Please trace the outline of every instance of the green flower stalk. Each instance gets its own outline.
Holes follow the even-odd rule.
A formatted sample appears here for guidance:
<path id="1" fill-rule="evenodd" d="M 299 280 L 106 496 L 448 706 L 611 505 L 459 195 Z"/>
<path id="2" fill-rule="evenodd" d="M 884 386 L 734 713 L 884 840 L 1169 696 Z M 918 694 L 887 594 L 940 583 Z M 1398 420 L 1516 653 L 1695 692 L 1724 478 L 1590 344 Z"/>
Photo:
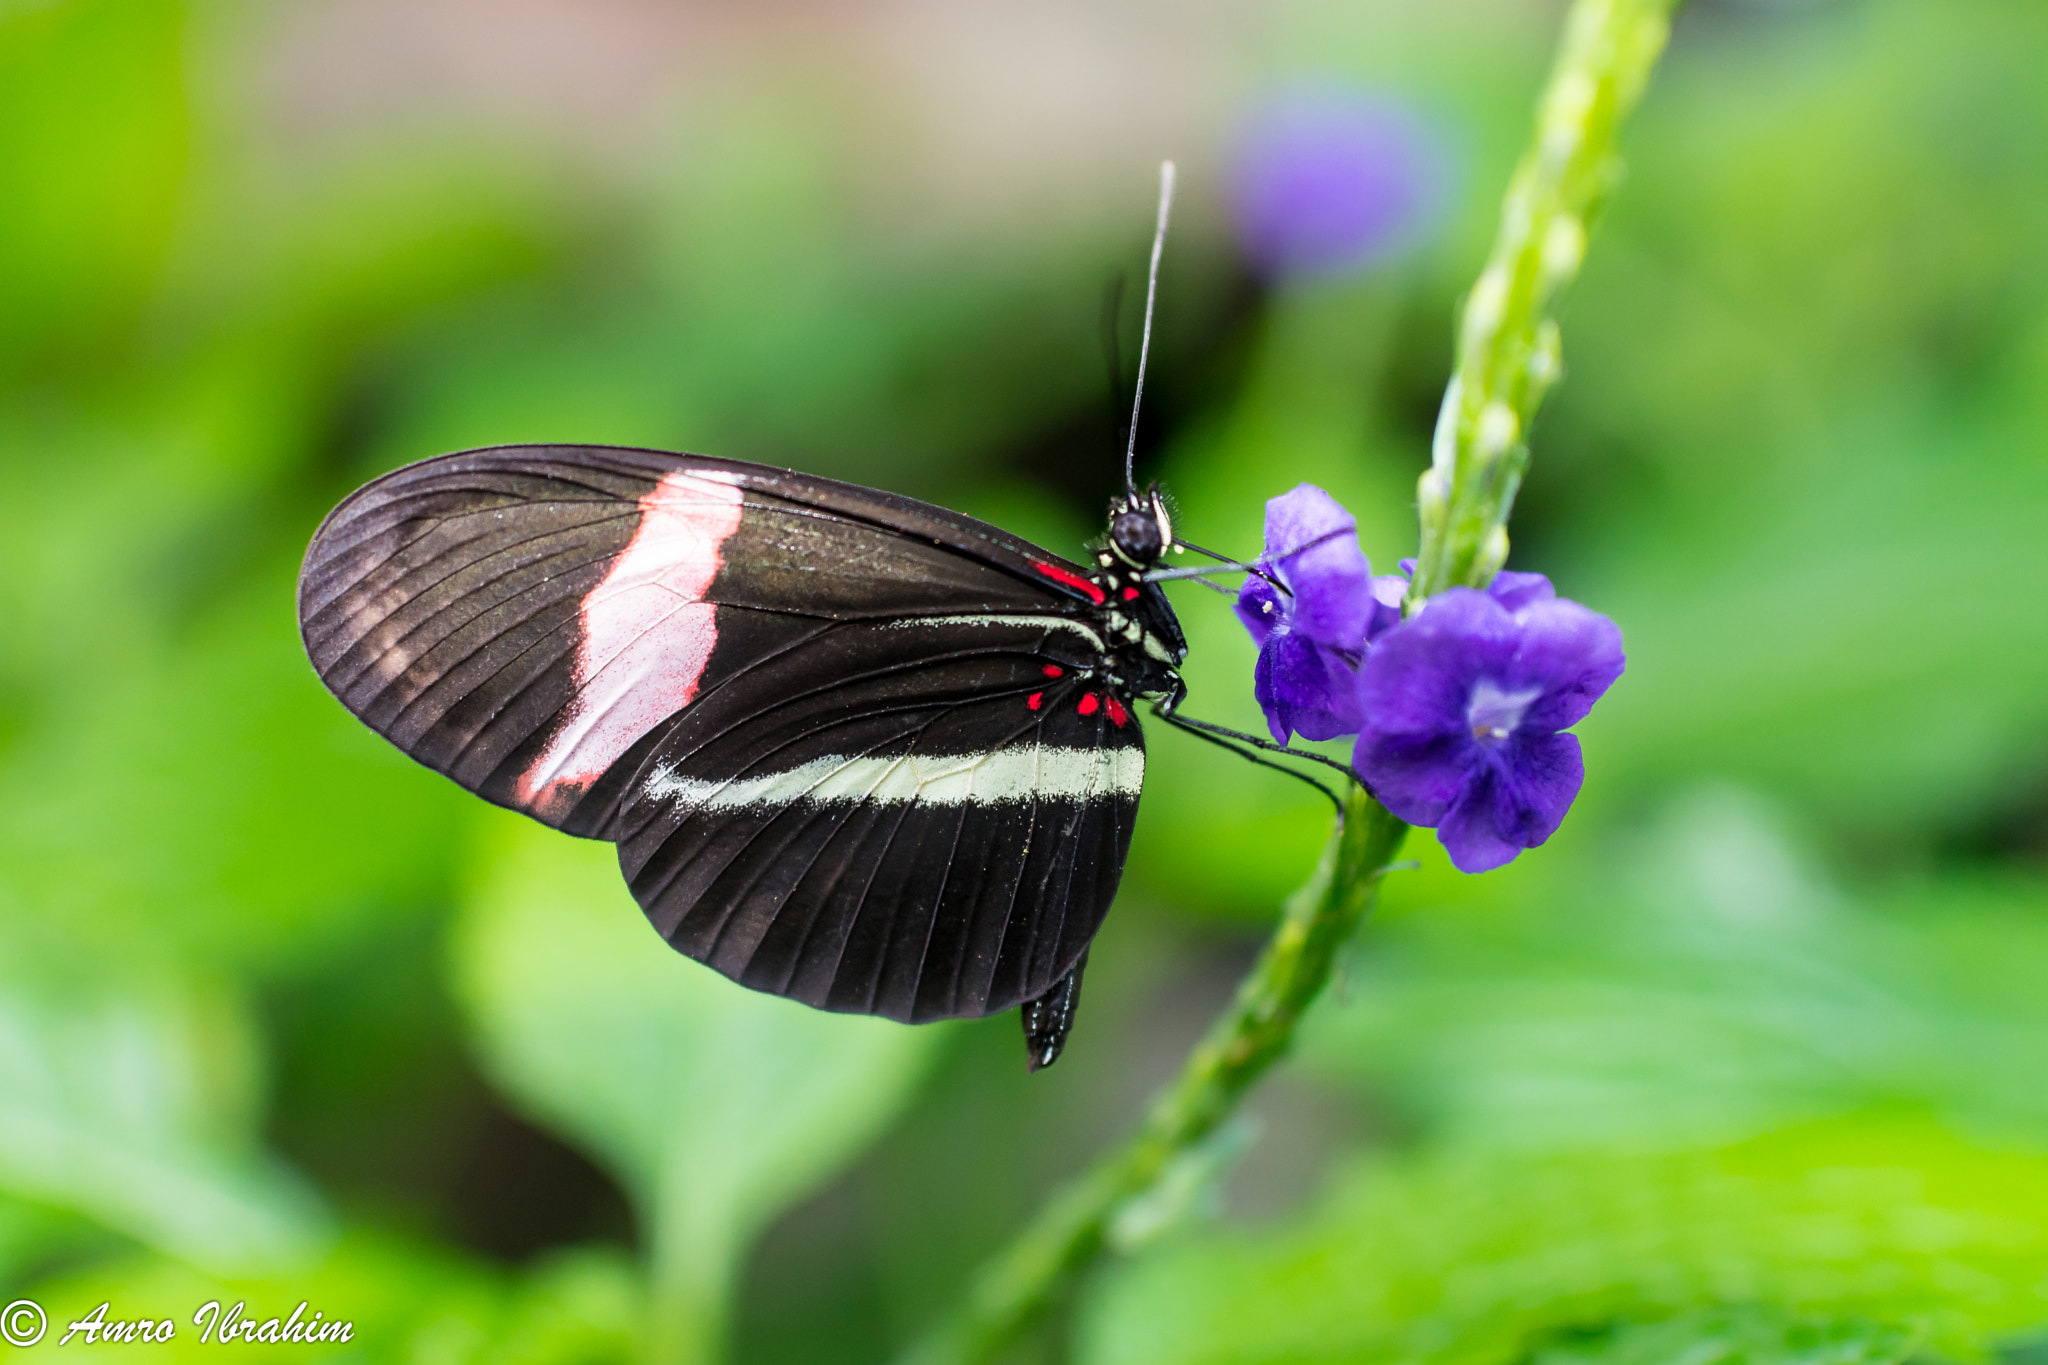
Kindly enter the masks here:
<path id="1" fill-rule="evenodd" d="M 1422 538 L 1407 609 L 1412 614 L 1428 596 L 1452 586 L 1484 587 L 1508 557 L 1506 522 L 1528 461 L 1527 431 L 1538 406 L 1562 373 L 1560 333 L 1552 312 L 1561 292 L 1579 272 L 1593 220 L 1620 177 L 1618 130 L 1639 99 L 1666 41 L 1677 0 L 1576 0 L 1569 13 L 1558 57 L 1538 108 L 1534 138 L 1510 180 L 1490 258 L 1465 302 L 1457 338 L 1455 370 L 1445 392 L 1432 443 L 1432 462 L 1417 486 Z"/>
<path id="2" fill-rule="evenodd" d="M 940 1365 L 988 1359 L 1055 1298 L 1063 1287 L 1110 1247 L 1127 1210 L 1189 1162 L 1201 1163 L 1204 1143 L 1216 1135 L 1250 1085 L 1288 1049 L 1298 1020 L 1326 983 L 1339 950 L 1371 907 L 1382 875 L 1407 829 L 1355 787 L 1315 876 L 1289 899 L 1279 927 L 1239 987 L 1231 1005 L 1197 1045 L 1175 1082 L 1155 1101 L 1137 1135 L 1052 1199 L 1029 1227 L 980 1272 L 962 1309 L 909 1358 L 917 1365 Z"/>
<path id="3" fill-rule="evenodd" d="M 1561 371 L 1558 330 L 1550 312 L 1582 262 L 1590 221 L 1619 176 L 1616 139 L 1665 44 L 1675 0 L 1574 0 L 1554 69 L 1539 105 L 1534 140 L 1509 183 L 1496 244 L 1461 316 L 1456 361 L 1433 442 L 1432 466 L 1420 479 L 1421 548 L 1407 609 L 1446 587 L 1486 587 L 1507 556 L 1505 524 L 1527 460 L 1527 423 Z M 1287 904 L 1280 923 L 1233 999 L 1130 1139 L 1053 1197 L 1025 1230 L 978 1273 L 963 1304 L 907 1358 L 914 1365 L 958 1365 L 989 1360 L 1062 1294 L 1129 1230 L 1171 1215 L 1172 1193 L 1217 1164 L 1229 1121 L 1246 1091 L 1290 1048 L 1298 1022 L 1326 985 L 1338 953 L 1368 913 L 1408 827 L 1354 785 L 1315 875 Z"/>

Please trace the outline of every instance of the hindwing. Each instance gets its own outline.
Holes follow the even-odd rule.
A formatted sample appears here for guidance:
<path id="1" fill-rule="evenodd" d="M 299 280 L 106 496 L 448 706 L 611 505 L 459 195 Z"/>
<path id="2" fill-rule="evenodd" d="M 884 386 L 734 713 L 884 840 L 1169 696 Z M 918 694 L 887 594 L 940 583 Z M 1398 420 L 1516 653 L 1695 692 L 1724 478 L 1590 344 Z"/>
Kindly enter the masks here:
<path id="1" fill-rule="evenodd" d="M 1127 850 L 1144 769 L 1137 719 L 1050 658 L 1066 654 L 1058 634 L 1024 624 L 954 622 L 827 625 L 798 647 L 770 655 L 681 712 L 643 759 L 616 832 L 627 880 L 659 930 L 679 949 L 748 985 L 824 1007 L 916 1020 L 993 1012 L 1045 993 L 1075 965 L 1108 909 Z"/>

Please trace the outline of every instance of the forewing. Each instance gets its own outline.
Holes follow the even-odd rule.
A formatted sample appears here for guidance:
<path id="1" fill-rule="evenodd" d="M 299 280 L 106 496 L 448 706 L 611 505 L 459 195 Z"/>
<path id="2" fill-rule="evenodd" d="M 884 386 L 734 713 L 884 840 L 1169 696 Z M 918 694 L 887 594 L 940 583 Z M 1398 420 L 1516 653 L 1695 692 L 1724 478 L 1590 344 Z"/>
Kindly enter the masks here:
<path id="1" fill-rule="evenodd" d="M 614 448 L 525 446 L 481 450 L 424 461 L 369 484 L 341 505 L 315 535 L 301 576 L 299 609 L 307 649 L 323 680 L 353 712 L 412 756 L 488 798 L 575 833 L 604 836 L 614 823 L 617 799 L 663 725 L 717 685 L 823 625 L 951 615 L 1058 615 L 1091 590 L 1071 566 L 994 527 L 910 499 L 742 462 Z"/>

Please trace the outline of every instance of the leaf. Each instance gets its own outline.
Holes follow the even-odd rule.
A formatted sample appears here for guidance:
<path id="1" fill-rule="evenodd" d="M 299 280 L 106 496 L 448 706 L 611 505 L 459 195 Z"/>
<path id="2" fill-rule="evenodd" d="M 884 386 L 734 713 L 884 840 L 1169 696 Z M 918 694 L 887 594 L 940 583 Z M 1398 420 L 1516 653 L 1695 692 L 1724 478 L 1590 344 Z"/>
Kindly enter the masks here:
<path id="1" fill-rule="evenodd" d="M 1212 1235 L 1138 1262 L 1110 1280 L 1082 1314 L 1078 1359 L 1120 1365 L 1236 1365 L 1257 1361 L 1508 1365 L 1588 1324 L 1654 1323 L 1682 1313 L 1762 1308 L 1794 1317 L 1848 1317 L 1918 1335 L 1937 1353 L 1973 1358 L 1998 1336 L 2048 1320 L 2048 1155 L 1987 1148 L 1920 1120 L 1872 1118 L 1814 1126 L 1723 1148 L 1687 1153 L 1586 1152 L 1543 1156 L 1469 1150 L 1358 1166 L 1339 1184 L 1321 1213 L 1290 1229 L 1258 1237 Z"/>
<path id="2" fill-rule="evenodd" d="M 2048 1003 L 2038 985 L 2048 946 L 2036 878 L 2008 885 L 1947 879 L 1888 894 L 1880 904 L 1861 905 L 1831 882 L 1769 804 L 1736 789 L 1708 786 L 1679 798 L 1636 841 L 1596 840 L 1580 857 L 1531 860 L 1504 908 L 1439 908 L 1382 923 L 1362 947 L 1353 991 L 1307 1023 L 1302 1051 L 1316 1070 L 1370 1086 L 1382 1103 L 1391 1098 L 1443 1141 L 1508 1146 L 1702 1145 L 1886 1103 L 1933 1107 L 1961 1122 L 2048 1139 L 2048 1096 L 2033 1080 L 2048 1063 Z"/>
<path id="3" fill-rule="evenodd" d="M 36 680 L 48 693 L 34 712 L 36 723 L 0 761 L 0 896 L 20 904 L 24 918 L 96 956 L 128 960 L 145 970 L 169 957 L 205 964 L 207 972 L 279 975 L 321 960 L 337 944 L 442 897 L 464 797 L 453 786 L 412 764 L 356 721 L 324 691 L 306 663 L 288 606 L 299 549 L 246 571 L 247 581 L 193 622 L 165 649 L 135 629 L 121 655 Z"/>
<path id="4" fill-rule="evenodd" d="M 253 1096 L 255 1062 L 248 1024 L 226 990 L 172 980 L 144 981 L 67 975 L 45 960 L 32 983 L 22 975 L 23 955 L 16 950 L 0 987 L 0 1189 L 18 1197 L 75 1211 L 153 1247 L 201 1265 L 224 1269 L 290 1262 L 311 1253 L 325 1228 L 311 1194 L 256 1146 Z"/>
<path id="5" fill-rule="evenodd" d="M 713 1349 L 738 1261 L 761 1226 L 855 1155 L 910 1097 L 938 1033 L 874 1019 L 832 1015 L 747 990 L 673 952 L 653 931 L 623 886 L 610 845 L 575 841 L 507 817 L 497 823 L 457 927 L 454 956 L 457 985 L 490 1076 L 539 1120 L 584 1145 L 610 1166 L 634 1196 L 652 1250 L 657 1314 L 691 1342 L 662 1348 L 686 1357 Z"/>
<path id="6" fill-rule="evenodd" d="M 1911 1358 L 1917 1334 L 1899 1327 L 1855 1318 L 1809 1318 L 1753 1307 L 1699 1311 L 1656 1322 L 1625 1322 L 1570 1333 L 1532 1353 L 1530 1365 L 1893 1365 Z"/>
<path id="7" fill-rule="evenodd" d="M 119 1237 L 78 1213 L 6 1196 L 0 1196 L 0 1285 L 21 1283 L 34 1269 L 63 1261 L 76 1262 L 104 1249 L 108 1243 L 119 1244 Z"/>

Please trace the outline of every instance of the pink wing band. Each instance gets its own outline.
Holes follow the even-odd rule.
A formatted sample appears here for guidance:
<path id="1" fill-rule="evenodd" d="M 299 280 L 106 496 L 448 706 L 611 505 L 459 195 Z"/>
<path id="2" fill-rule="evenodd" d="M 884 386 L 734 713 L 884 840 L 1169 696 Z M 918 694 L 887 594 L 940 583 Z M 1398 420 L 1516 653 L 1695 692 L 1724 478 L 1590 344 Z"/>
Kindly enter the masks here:
<path id="1" fill-rule="evenodd" d="M 641 738 L 695 699 L 716 641 L 715 605 L 704 600 L 721 565 L 723 543 L 737 531 L 742 517 L 742 490 L 714 472 L 672 471 L 639 499 L 640 517 L 636 532 L 603 581 L 584 599 L 574 675 L 576 690 L 545 750 L 519 779 L 517 797 L 533 813 L 549 820 L 564 817 L 581 793 Z"/>

